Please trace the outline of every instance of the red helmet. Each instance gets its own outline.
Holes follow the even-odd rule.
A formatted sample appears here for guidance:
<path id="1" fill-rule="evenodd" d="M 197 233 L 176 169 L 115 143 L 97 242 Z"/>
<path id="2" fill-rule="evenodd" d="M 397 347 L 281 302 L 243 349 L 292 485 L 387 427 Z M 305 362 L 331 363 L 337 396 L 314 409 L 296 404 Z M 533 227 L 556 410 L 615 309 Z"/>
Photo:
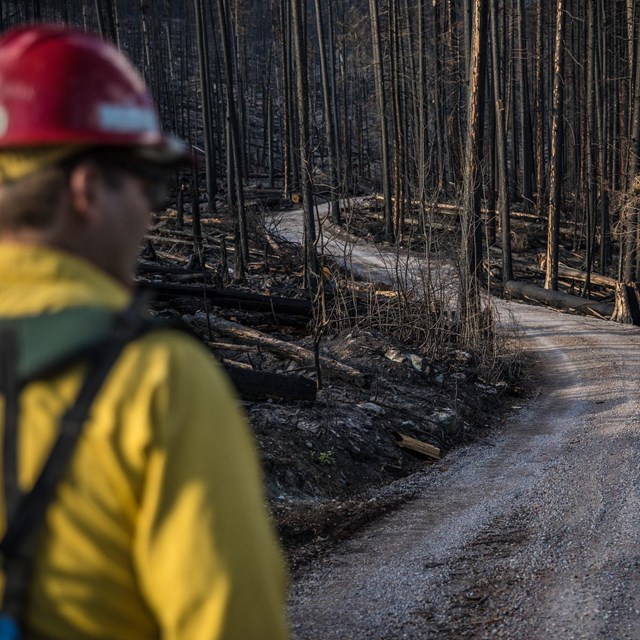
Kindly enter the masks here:
<path id="1" fill-rule="evenodd" d="M 143 80 L 125 56 L 115 47 L 97 36 L 60 25 L 43 25 L 17 28 L 6 33 L 0 40 L 0 149 L 16 149 L 26 147 L 56 145 L 120 146 L 135 147 L 155 162 L 174 162 L 186 156 L 183 143 L 162 133 L 153 100 Z"/>

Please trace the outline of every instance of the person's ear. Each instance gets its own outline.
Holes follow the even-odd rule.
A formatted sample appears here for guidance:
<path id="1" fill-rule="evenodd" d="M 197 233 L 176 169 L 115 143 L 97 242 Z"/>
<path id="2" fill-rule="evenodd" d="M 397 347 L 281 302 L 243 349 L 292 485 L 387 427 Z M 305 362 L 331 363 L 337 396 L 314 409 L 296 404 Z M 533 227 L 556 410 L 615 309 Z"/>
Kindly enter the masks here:
<path id="1" fill-rule="evenodd" d="M 100 190 L 102 178 L 102 174 L 98 165 L 92 162 L 82 162 L 72 168 L 69 175 L 69 190 L 71 209 L 78 218 L 80 222 L 91 224 L 95 223 L 99 218 L 100 211 L 99 210 Z"/>

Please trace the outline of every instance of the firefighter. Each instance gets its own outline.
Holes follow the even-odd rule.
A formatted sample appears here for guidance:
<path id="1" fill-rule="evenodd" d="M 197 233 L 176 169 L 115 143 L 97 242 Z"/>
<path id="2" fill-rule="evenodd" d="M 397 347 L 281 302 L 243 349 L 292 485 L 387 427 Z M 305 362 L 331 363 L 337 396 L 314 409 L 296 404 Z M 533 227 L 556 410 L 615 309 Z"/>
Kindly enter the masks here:
<path id="1" fill-rule="evenodd" d="M 162 203 L 167 171 L 185 157 L 185 145 L 161 132 L 152 99 L 141 77 L 115 47 L 96 36 L 58 25 L 20 27 L 0 37 L 0 373 L 3 489 L 0 493 L 0 526 L 6 530 L 0 548 L 5 585 L 0 630 L 2 637 L 122 639 L 126 638 L 276 640 L 287 637 L 284 606 L 286 576 L 282 558 L 266 513 L 257 455 L 230 385 L 206 351 L 184 331 L 154 327 L 131 310 L 133 267 L 153 209 Z"/>

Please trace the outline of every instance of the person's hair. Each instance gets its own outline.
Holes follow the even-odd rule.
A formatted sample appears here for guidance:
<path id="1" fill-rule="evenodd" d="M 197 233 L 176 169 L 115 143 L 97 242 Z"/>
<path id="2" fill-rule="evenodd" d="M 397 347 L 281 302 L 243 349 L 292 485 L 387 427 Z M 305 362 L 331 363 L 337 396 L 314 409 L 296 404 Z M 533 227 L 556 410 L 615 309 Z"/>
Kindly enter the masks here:
<path id="1" fill-rule="evenodd" d="M 111 188 L 119 188 L 122 181 L 122 168 L 127 167 L 141 171 L 140 160 L 136 160 L 129 149 L 113 149 L 95 148 L 81 152 L 12 182 L 0 183 L 0 231 L 14 231 L 27 228 L 40 230 L 45 229 L 53 223 L 55 212 L 74 167 L 83 162 L 93 162 L 99 167 L 104 179 Z"/>
<path id="2" fill-rule="evenodd" d="M 53 166 L 41 170 L 14 182 L 5 183 L 0 185 L 0 231 L 14 231 L 25 228 L 40 229 L 45 229 L 53 223 L 55 211 L 58 206 L 68 180 L 68 174 L 62 166 Z"/>

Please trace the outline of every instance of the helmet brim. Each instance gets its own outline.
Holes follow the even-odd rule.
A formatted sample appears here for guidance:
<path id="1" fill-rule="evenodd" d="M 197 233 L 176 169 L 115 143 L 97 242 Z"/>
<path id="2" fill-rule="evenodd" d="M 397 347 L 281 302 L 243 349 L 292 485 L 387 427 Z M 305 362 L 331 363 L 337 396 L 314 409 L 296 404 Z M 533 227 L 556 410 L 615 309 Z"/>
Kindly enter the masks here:
<path id="1" fill-rule="evenodd" d="M 170 135 L 165 135 L 162 143 L 155 145 L 133 147 L 133 154 L 143 161 L 161 167 L 174 168 L 193 163 L 193 157 L 187 145 L 180 138 Z"/>

